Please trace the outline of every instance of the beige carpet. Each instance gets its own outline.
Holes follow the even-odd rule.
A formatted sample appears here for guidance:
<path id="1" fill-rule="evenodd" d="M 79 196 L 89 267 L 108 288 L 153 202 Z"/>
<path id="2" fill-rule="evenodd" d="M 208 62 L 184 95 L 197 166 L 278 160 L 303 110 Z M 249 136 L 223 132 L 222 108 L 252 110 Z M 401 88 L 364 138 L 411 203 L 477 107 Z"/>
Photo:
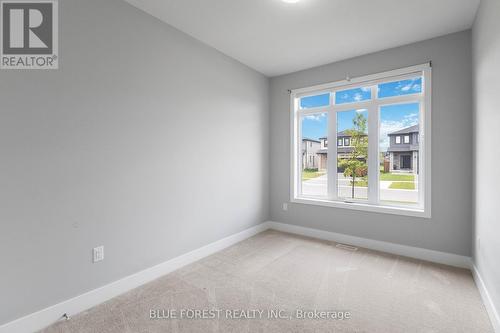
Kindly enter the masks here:
<path id="1" fill-rule="evenodd" d="M 493 332 L 483 304 L 469 271 L 363 249 L 353 251 L 336 247 L 335 243 L 316 240 L 273 231 L 267 231 L 231 247 L 71 318 L 45 329 L 43 333 L 56 332 L 233 332 L 377 332 L 383 333 L 400 332 L 459 332 L 470 333 Z M 161 314 L 166 316 L 171 309 L 177 310 L 177 316 L 187 309 L 219 310 L 219 319 L 150 319 L 150 310 L 164 310 Z M 306 310 L 331 311 L 328 319 L 295 319 L 297 309 Z M 335 311 L 348 311 L 352 318 L 343 320 L 333 319 Z M 248 311 L 247 319 L 242 319 L 243 314 L 237 310 L 262 310 L 262 319 Z M 283 319 L 267 319 L 269 309 L 282 315 Z M 205 312 L 204 317 L 215 316 L 215 311 L 210 314 Z"/>

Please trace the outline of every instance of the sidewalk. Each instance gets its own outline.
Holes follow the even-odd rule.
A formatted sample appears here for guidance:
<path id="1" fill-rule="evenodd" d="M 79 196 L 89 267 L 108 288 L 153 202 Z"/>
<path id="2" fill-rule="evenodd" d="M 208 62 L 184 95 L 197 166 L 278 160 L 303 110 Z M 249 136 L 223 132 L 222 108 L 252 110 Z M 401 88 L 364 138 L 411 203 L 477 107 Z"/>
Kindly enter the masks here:
<path id="1" fill-rule="evenodd" d="M 418 189 L 413 190 L 403 189 L 390 189 L 389 186 L 394 182 L 414 182 L 412 181 L 380 181 L 380 200 L 385 201 L 392 201 L 413 203 L 418 202 Z M 327 197 L 327 175 L 323 175 L 318 177 L 302 182 L 302 193 L 309 196 Z M 343 174 L 339 174 L 339 196 L 347 199 L 352 197 L 352 188 L 349 179 L 343 176 Z M 367 198 L 368 187 L 355 187 L 355 198 Z M 415 181 L 415 187 L 419 183 Z"/>

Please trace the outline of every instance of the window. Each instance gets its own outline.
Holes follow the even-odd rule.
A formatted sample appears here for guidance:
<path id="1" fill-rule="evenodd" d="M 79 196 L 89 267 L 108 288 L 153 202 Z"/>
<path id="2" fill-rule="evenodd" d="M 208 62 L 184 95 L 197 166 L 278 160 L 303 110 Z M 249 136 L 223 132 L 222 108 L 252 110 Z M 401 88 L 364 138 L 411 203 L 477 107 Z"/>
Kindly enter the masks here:
<path id="1" fill-rule="evenodd" d="M 292 174 L 291 198 L 292 202 L 423 217 L 430 217 L 430 137 L 423 134 L 430 133 L 431 68 L 428 64 L 378 74 L 291 91 L 292 119 Z M 322 142 L 321 149 L 312 152 L 312 163 L 305 163 L 301 143 L 306 138 Z M 337 145 L 327 149 L 326 137 L 336 137 Z"/>
<path id="2" fill-rule="evenodd" d="M 356 199 L 367 199 L 367 169 L 366 165 L 368 149 L 368 134 L 367 130 L 368 112 L 365 108 L 356 110 L 340 111 L 336 113 L 337 124 L 336 125 L 337 133 L 344 133 L 350 135 L 350 138 L 344 138 L 344 143 L 345 149 L 337 152 L 337 197 L 345 200 Z"/>
<path id="3" fill-rule="evenodd" d="M 350 103 L 368 100 L 371 99 L 371 89 L 366 87 L 360 87 L 362 88 L 357 88 L 341 91 L 336 92 L 335 97 L 335 104 L 340 105 L 338 104 Z"/>
<path id="4" fill-rule="evenodd" d="M 314 95 L 301 98 L 300 104 L 300 108 L 302 109 L 306 109 L 318 107 L 325 106 L 329 105 L 329 95 L 328 93 L 326 94 Z"/>
<path id="5" fill-rule="evenodd" d="M 301 172 L 300 187 L 300 196 L 304 198 L 327 198 L 327 186 L 326 159 L 326 151 L 321 154 L 315 153 L 319 162 L 319 165 L 313 166 L 311 156 L 307 157 L 308 152 L 303 148 L 301 148 L 300 167 Z M 313 113 L 315 112 L 301 115 L 300 119 L 301 139 L 327 137 L 327 133 L 328 113 Z"/>
<path id="6" fill-rule="evenodd" d="M 385 105 L 380 108 L 380 123 L 387 126 L 381 126 L 380 131 L 379 151 L 383 152 L 383 156 L 380 163 L 381 170 L 379 181 L 379 198 L 381 203 L 388 205 L 410 207 L 419 207 L 419 181 L 420 174 L 419 170 L 419 154 L 421 149 L 417 143 L 411 146 L 395 147 L 391 147 L 390 142 L 385 142 L 388 133 L 399 132 L 418 133 L 420 126 L 420 102 Z M 403 142 L 408 145 L 410 141 L 410 133 L 403 135 Z"/>
<path id="7" fill-rule="evenodd" d="M 394 97 L 397 96 L 413 94 L 417 94 L 422 92 L 422 76 L 410 79 L 398 81 L 392 81 L 387 83 L 383 83 L 378 86 L 378 98 Z"/>

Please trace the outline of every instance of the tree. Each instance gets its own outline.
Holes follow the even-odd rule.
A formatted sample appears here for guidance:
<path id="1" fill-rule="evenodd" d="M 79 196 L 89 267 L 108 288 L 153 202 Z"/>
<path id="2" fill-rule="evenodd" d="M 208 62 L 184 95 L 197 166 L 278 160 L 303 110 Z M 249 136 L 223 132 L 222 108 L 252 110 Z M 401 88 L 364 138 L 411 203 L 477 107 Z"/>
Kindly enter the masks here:
<path id="1" fill-rule="evenodd" d="M 339 161 L 339 166 L 344 169 L 343 173 L 345 177 L 351 177 L 352 193 L 352 198 L 354 198 L 355 184 L 357 177 L 362 178 L 366 178 L 367 174 L 367 169 L 368 139 L 366 132 L 367 126 L 367 118 L 361 113 L 357 113 L 353 121 L 353 128 L 346 132 L 351 136 L 351 145 L 353 148 L 348 157 Z"/>

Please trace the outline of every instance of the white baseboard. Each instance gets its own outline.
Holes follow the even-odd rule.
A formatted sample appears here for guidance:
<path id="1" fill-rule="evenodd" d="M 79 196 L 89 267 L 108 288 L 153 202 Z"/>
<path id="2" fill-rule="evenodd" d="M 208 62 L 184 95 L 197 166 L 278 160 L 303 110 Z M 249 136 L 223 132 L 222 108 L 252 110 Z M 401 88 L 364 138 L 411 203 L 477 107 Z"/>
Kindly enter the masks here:
<path id="1" fill-rule="evenodd" d="M 0 333 L 30 333 L 41 329 L 61 319 L 62 314 L 66 313 L 70 316 L 86 310 L 137 287 L 154 280 L 173 271 L 239 242 L 263 231 L 270 229 L 353 245 L 370 249 L 439 263 L 466 268 L 470 268 L 470 258 L 463 256 L 397 244 L 352 236 L 282 223 L 270 221 L 263 223 L 222 239 L 190 252 L 101 287 L 13 321 L 0 326 Z"/>
<path id="2" fill-rule="evenodd" d="M 111 283 L 73 298 L 18 319 L 0 326 L 0 333 L 31 333 L 42 329 L 61 319 L 61 317 L 65 312 L 70 316 L 86 310 L 110 299 L 180 268 L 212 254 L 268 229 L 267 221 L 265 222 L 197 249 L 180 256 Z"/>
<path id="3" fill-rule="evenodd" d="M 464 268 L 470 269 L 471 265 L 471 258 L 469 257 L 426 249 L 397 244 L 393 243 L 375 240 L 342 234 L 299 226 L 276 222 L 267 222 L 270 228 L 275 230 L 332 241 L 353 245 L 379 251 L 408 257 Z"/>
<path id="4" fill-rule="evenodd" d="M 326 240 L 362 247 L 379 251 L 443 264 L 470 269 L 472 272 L 474 280 L 477 286 L 495 332 L 500 333 L 500 315 L 493 302 L 479 272 L 473 263 L 470 257 L 463 256 L 420 248 L 352 236 L 294 225 L 271 221 L 266 223 L 270 229 Z"/>
<path id="5" fill-rule="evenodd" d="M 474 264 L 473 264 L 471 268 L 474 279 L 478 288 L 484 304 L 488 313 L 491 322 L 495 332 L 500 333 L 500 316 L 492 300 L 484 282 L 479 272 Z"/>

